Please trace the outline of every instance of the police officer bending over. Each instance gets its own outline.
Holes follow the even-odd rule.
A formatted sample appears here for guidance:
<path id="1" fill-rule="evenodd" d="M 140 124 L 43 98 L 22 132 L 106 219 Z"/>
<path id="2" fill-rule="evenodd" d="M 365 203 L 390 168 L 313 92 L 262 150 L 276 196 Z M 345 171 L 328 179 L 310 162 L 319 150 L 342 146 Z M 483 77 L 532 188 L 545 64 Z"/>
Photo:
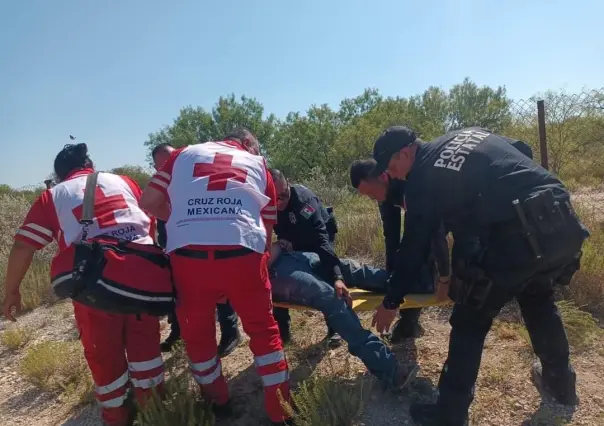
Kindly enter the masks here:
<path id="1" fill-rule="evenodd" d="M 352 185 L 360 193 L 378 202 L 380 214 L 382 221 L 386 252 L 386 270 L 392 274 L 395 264 L 395 256 L 400 244 L 401 234 L 401 210 L 403 206 L 403 200 L 405 181 L 389 178 L 385 171 L 378 176 L 370 176 L 376 165 L 375 159 L 357 160 L 351 165 L 350 176 Z M 426 264 L 420 280 L 410 292 L 417 293 L 427 293 L 435 291 L 435 281 L 437 277 L 442 284 L 448 284 L 450 271 L 449 252 L 445 229 L 442 227 L 433 240 L 430 258 Z M 400 318 L 394 326 L 390 341 L 395 343 L 405 338 L 419 337 L 424 333 L 419 321 L 422 308 L 400 310 Z"/>
<path id="2" fill-rule="evenodd" d="M 422 425 L 462 425 L 466 423 L 485 339 L 494 318 L 505 303 L 515 298 L 519 304 L 535 353 L 541 361 L 533 367 L 534 380 L 559 403 L 573 405 L 578 403 L 575 386 L 576 376 L 569 359 L 569 347 L 560 315 L 554 303 L 554 284 L 568 285 L 573 274 L 578 270 L 581 248 L 589 233 L 573 211 L 568 191 L 558 179 L 513 147 L 507 139 L 476 126 L 451 132 L 429 143 L 420 142 L 411 130 L 400 125 L 386 130 L 375 142 L 373 155 L 377 163 L 375 176 L 386 170 L 391 178 L 406 179 L 404 200 L 406 205 L 405 228 L 388 294 L 373 318 L 379 332 L 388 331 L 409 284 L 414 282 L 429 255 L 431 240 L 442 222 L 453 233 L 454 241 L 450 297 L 456 302 L 450 319 L 451 331 L 448 358 L 440 376 L 438 404 L 412 404 L 411 414 L 415 422 Z"/>
<path id="3" fill-rule="evenodd" d="M 344 278 L 340 269 L 340 262 L 334 251 L 334 244 L 337 227 L 334 216 L 323 205 L 317 195 L 307 188 L 299 184 L 290 185 L 284 175 L 278 169 L 270 169 L 276 187 L 278 216 L 274 230 L 282 249 L 289 251 L 296 251 L 315 252 L 319 257 L 324 269 L 324 277 L 327 282 L 333 283 L 339 296 L 348 291 L 344 283 Z M 282 339 L 285 343 L 291 340 L 289 311 L 284 308 L 274 308 L 274 315 L 279 325 Z M 329 344 L 334 346 L 341 343 L 341 339 L 328 324 L 328 336 Z"/>

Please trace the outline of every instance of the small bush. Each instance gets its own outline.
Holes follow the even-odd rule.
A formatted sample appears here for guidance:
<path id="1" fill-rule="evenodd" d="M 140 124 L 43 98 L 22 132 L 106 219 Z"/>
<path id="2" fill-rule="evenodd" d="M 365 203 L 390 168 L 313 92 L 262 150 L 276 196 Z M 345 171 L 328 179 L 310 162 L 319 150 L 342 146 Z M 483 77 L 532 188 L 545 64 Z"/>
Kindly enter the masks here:
<path id="1" fill-rule="evenodd" d="M 20 371 L 24 378 L 34 385 L 46 391 L 57 394 L 66 402 L 77 405 L 91 401 L 93 396 L 93 384 L 89 370 L 83 355 L 83 350 L 79 342 L 56 342 L 49 341 L 40 343 L 29 348 L 20 365 Z"/>
<path id="2" fill-rule="evenodd" d="M 364 395 L 366 391 L 366 383 L 362 378 L 354 382 L 344 379 L 342 374 L 330 374 L 324 377 L 314 373 L 310 378 L 301 383 L 296 391 L 292 393 L 292 402 L 295 409 L 288 403 L 282 402 L 289 415 L 293 417 L 296 426 L 352 426 L 362 413 L 364 404 Z M 345 364 L 349 367 L 348 361 Z"/>
<path id="3" fill-rule="evenodd" d="M 194 383 L 188 370 L 183 343 L 179 342 L 172 352 L 172 356 L 165 362 L 167 378 L 165 385 L 165 397 L 161 398 L 156 393 L 149 399 L 144 407 L 138 407 L 139 410 L 135 424 L 139 426 L 212 426 L 215 419 L 210 406 L 204 402 L 198 390 L 198 386 Z"/>
<path id="4" fill-rule="evenodd" d="M 600 327 L 598 323 L 591 314 L 582 310 L 570 301 L 560 301 L 557 304 L 562 316 L 570 344 L 576 350 L 583 350 L 589 348 L 593 343 L 598 341 L 604 337 L 604 332 Z"/>
<path id="5" fill-rule="evenodd" d="M 573 303 L 566 300 L 561 300 L 557 305 L 562 317 L 569 343 L 572 348 L 576 351 L 582 351 L 591 348 L 594 342 L 598 341 L 604 337 L 604 332 L 600 327 L 598 323 L 591 314 L 582 310 Z M 530 343 L 530 337 L 526 327 L 522 327 L 518 330 L 521 336 Z"/>
<path id="6" fill-rule="evenodd" d="M 570 297 L 576 304 L 585 308 L 591 312 L 604 317 L 604 263 L 602 260 L 602 253 L 604 253 L 604 223 L 597 220 L 594 214 L 587 212 L 580 212 L 581 216 L 591 233 L 590 237 L 587 239 L 583 247 L 583 255 L 581 261 L 581 268 L 576 274 L 569 288 L 565 289 Z"/>
<path id="7" fill-rule="evenodd" d="M 0 342 L 10 350 L 15 350 L 20 348 L 26 345 L 31 339 L 33 335 L 33 331 L 31 329 L 24 327 L 13 327 L 4 331 L 0 336 Z"/>

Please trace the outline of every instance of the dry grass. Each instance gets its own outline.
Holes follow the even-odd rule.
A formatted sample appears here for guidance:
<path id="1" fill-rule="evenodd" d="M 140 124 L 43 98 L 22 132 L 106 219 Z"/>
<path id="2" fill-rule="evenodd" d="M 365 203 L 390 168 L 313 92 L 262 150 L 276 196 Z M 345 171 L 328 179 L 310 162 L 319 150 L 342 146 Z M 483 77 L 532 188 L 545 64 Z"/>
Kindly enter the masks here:
<path id="1" fill-rule="evenodd" d="M 370 380 L 351 380 L 346 378 L 346 373 L 351 370 L 349 358 L 345 358 L 344 364 L 337 366 L 330 358 L 326 373 L 321 375 L 316 372 L 310 377 L 299 384 L 298 388 L 292 394 L 292 400 L 295 411 L 290 404 L 284 404 L 287 411 L 294 419 L 296 426 L 351 426 L 359 418 L 363 411 L 365 397 L 370 391 Z"/>
<path id="2" fill-rule="evenodd" d="M 31 340 L 33 336 L 33 330 L 27 327 L 21 327 L 15 326 L 6 330 L 0 334 L 0 342 L 10 350 L 16 350 L 21 348 L 27 344 Z"/>
<path id="3" fill-rule="evenodd" d="M 590 229 L 591 235 L 584 245 L 580 271 L 577 273 L 568 289 L 568 296 L 580 306 L 601 317 L 604 318 L 604 262 L 602 257 L 604 253 L 604 218 L 600 218 L 593 213 L 583 209 L 580 213 L 584 219 L 586 226 Z"/>
<path id="4" fill-rule="evenodd" d="M 144 407 L 138 407 L 138 413 L 135 425 L 142 426 L 212 426 L 216 420 L 208 404 L 204 402 L 199 392 L 198 387 L 192 379 L 187 367 L 186 357 L 183 343 L 179 342 L 174 348 L 166 362 L 166 372 L 165 393 L 162 399 L 155 393 Z"/>
<path id="5" fill-rule="evenodd" d="M 27 351 L 20 364 L 21 375 L 32 384 L 46 391 L 59 395 L 61 400 L 67 404 L 74 406 L 90 402 L 93 397 L 93 382 L 84 357 L 82 347 L 78 341 L 60 342 L 47 341 L 31 346 Z"/>
<path id="6" fill-rule="evenodd" d="M 0 194 L 0 227 L 0 282 L 4 282 L 8 257 L 15 233 L 21 224 L 31 205 L 30 198 L 23 196 L 7 194 Z M 22 305 L 25 311 L 33 309 L 42 304 L 53 300 L 50 289 L 49 262 L 54 251 L 54 245 L 37 253 L 31 267 L 23 281 L 21 287 Z M 4 286 L 0 285 L 0 298 L 4 300 Z"/>

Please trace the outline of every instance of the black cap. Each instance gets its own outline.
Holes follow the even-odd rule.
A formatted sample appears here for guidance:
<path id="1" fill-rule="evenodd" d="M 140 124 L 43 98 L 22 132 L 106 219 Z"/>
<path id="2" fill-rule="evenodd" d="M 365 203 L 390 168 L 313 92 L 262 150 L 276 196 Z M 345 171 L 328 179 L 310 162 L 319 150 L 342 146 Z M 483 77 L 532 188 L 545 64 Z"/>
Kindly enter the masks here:
<path id="1" fill-rule="evenodd" d="M 402 149 L 412 144 L 417 138 L 415 132 L 404 126 L 392 126 L 384 131 L 376 140 L 374 144 L 373 157 L 377 163 L 372 173 L 373 177 L 379 175 L 385 171 L 388 167 L 391 157 Z"/>

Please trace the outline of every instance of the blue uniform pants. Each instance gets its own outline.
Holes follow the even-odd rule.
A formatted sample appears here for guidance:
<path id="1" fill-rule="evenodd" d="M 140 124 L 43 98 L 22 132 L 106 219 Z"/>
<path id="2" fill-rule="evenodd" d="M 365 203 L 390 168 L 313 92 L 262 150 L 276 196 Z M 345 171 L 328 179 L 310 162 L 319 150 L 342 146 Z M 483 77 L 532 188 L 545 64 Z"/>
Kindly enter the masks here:
<path id="1" fill-rule="evenodd" d="M 330 325 L 348 344 L 350 353 L 361 359 L 371 373 L 388 386 L 392 384 L 397 370 L 397 361 L 395 356 L 382 340 L 368 330 L 364 329 L 356 313 L 346 305 L 344 301 L 336 297 L 334 288 L 318 275 L 320 266 L 318 256 L 313 253 L 292 252 L 282 254 L 271 267 L 271 278 L 273 301 L 295 304 L 319 310 L 325 315 Z M 368 289 L 374 288 L 383 290 L 388 275 L 385 271 L 345 259 L 342 263 L 342 273 L 350 285 Z"/>

